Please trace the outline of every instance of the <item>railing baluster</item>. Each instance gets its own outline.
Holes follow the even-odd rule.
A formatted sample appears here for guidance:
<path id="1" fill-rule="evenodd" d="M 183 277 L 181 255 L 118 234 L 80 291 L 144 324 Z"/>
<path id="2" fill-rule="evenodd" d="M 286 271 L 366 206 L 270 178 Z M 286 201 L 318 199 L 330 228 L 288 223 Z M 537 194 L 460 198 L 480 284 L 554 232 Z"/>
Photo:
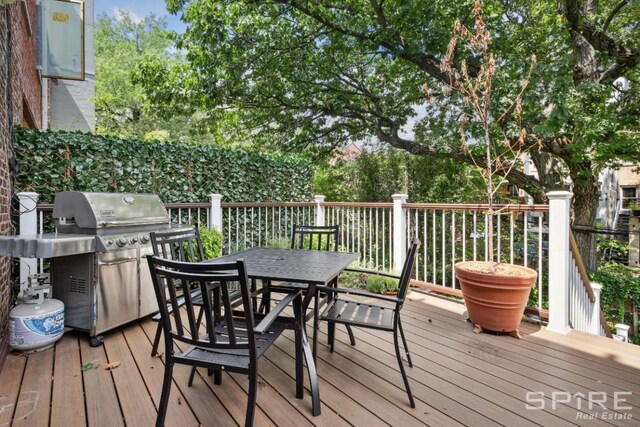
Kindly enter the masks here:
<path id="1" fill-rule="evenodd" d="M 487 262 L 489 259 L 488 244 L 489 240 L 490 232 L 488 228 L 488 219 L 489 213 L 485 212 L 484 215 L 484 251 L 485 257 L 484 261 Z"/>
<path id="2" fill-rule="evenodd" d="M 497 238 L 497 258 L 496 258 L 498 262 L 501 262 L 501 219 L 502 215 L 500 212 L 497 216 L 497 234 L 496 232 Z"/>
<path id="3" fill-rule="evenodd" d="M 477 211 L 473 211 L 473 230 L 474 228 L 473 237 L 473 261 L 477 261 L 477 239 L 478 235 L 477 230 Z"/>
<path id="4" fill-rule="evenodd" d="M 436 225 L 436 211 L 435 208 L 432 212 L 432 269 L 433 267 L 432 276 L 433 284 L 437 284 L 437 272 L 436 265 L 437 261 L 436 244 L 436 232 L 437 234 Z"/>
<path id="5" fill-rule="evenodd" d="M 446 286 L 446 267 L 445 269 L 446 263 L 446 248 L 445 244 L 446 240 L 446 221 L 445 210 L 442 210 L 441 220 L 442 222 L 441 227 L 442 225 L 442 239 L 441 243 L 442 257 L 441 256 L 442 261 L 441 266 L 442 272 L 441 276 L 442 280 L 441 286 Z"/>
<path id="6" fill-rule="evenodd" d="M 528 266 L 528 214 L 526 211 L 524 214 L 524 266 Z"/>
<path id="7" fill-rule="evenodd" d="M 381 267 L 379 263 L 380 245 L 379 236 L 379 215 L 380 211 L 379 208 L 375 208 L 375 234 L 376 256 L 375 254 L 376 269 L 380 269 L 384 270 L 384 265 L 381 269 Z"/>
<path id="8" fill-rule="evenodd" d="M 538 237 L 538 279 L 537 277 L 538 285 L 538 308 L 541 309 L 542 307 L 543 296 L 542 277 L 542 272 L 543 248 L 543 215 L 541 214 L 538 218 L 538 230 L 539 228 Z"/>
<path id="9" fill-rule="evenodd" d="M 427 211 L 426 208 L 423 212 L 423 269 L 423 281 L 428 282 L 427 266 L 428 264 L 427 250 L 428 246 L 427 239 Z"/>
<path id="10" fill-rule="evenodd" d="M 462 262 L 466 261 L 466 229 L 467 215 L 466 211 L 462 211 Z"/>
<path id="11" fill-rule="evenodd" d="M 455 249 L 456 237 L 455 211 L 453 209 L 451 212 L 451 222 L 452 226 L 451 239 L 451 268 L 452 288 L 455 288 L 455 261 L 456 253 Z"/>
<path id="12" fill-rule="evenodd" d="M 510 263 L 513 264 L 514 262 L 514 219 L 515 213 L 511 211 L 510 218 Z"/>
<path id="13" fill-rule="evenodd" d="M 383 265 L 386 270 L 386 254 L 387 253 L 386 246 L 386 232 L 385 234 L 386 226 L 386 221 L 385 216 L 386 218 L 386 213 L 384 210 L 382 213 L 382 251 Z"/>

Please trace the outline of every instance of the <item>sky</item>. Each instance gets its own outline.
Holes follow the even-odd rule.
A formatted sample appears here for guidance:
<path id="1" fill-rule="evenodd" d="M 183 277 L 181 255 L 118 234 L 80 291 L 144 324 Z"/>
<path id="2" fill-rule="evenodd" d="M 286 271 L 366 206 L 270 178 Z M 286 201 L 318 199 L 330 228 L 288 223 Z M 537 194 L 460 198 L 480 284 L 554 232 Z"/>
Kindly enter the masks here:
<path id="1" fill-rule="evenodd" d="M 95 16 L 101 13 L 105 13 L 111 16 L 117 16 L 120 10 L 127 10 L 133 18 L 141 18 L 151 13 L 167 17 L 168 29 L 178 32 L 184 32 L 185 26 L 180 19 L 180 17 L 169 14 L 166 9 L 164 0 L 137 0 L 133 1 L 129 0 L 94 0 Z"/>

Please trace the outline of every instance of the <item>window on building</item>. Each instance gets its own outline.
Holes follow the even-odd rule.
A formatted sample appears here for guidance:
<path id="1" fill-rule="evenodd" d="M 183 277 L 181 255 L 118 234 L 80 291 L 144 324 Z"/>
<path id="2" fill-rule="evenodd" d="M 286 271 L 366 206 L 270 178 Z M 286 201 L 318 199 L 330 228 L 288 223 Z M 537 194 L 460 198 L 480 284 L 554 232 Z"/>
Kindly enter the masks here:
<path id="1" fill-rule="evenodd" d="M 629 209 L 629 205 L 632 203 L 638 203 L 638 188 L 634 186 L 634 187 L 621 187 L 622 207 L 624 209 Z"/>

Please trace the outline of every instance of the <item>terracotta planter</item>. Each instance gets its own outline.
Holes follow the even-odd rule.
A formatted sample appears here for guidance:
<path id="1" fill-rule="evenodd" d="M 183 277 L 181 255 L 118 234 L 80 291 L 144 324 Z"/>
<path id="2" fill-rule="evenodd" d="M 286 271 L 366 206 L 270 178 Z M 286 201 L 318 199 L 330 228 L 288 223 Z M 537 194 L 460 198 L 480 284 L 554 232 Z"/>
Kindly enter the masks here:
<path id="1" fill-rule="evenodd" d="M 468 261 L 456 263 L 455 267 L 456 275 L 461 285 L 462 292 L 468 312 L 470 321 L 484 329 L 499 332 L 512 332 L 518 330 L 531 289 L 535 284 L 538 273 L 534 270 L 526 267 L 509 264 L 499 264 L 499 270 L 506 269 L 506 274 L 492 273 L 490 268 L 497 263 Z"/>

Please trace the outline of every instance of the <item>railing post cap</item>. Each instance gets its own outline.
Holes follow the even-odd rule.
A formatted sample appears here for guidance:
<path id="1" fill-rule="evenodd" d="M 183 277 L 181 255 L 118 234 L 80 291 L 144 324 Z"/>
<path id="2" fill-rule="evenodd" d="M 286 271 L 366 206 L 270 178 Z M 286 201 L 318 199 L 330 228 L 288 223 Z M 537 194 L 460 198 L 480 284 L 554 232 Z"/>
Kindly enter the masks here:
<path id="1" fill-rule="evenodd" d="M 630 327 L 629 325 L 619 323 L 615 325 L 616 330 L 620 332 L 625 332 L 629 331 Z"/>
<path id="2" fill-rule="evenodd" d="M 324 201 L 326 198 L 326 196 L 324 195 L 315 195 L 314 198 L 315 201 L 318 202 L 324 202 Z"/>
<path id="3" fill-rule="evenodd" d="M 406 194 L 394 194 L 391 196 L 393 200 L 406 200 L 408 197 L 408 195 Z"/>
<path id="4" fill-rule="evenodd" d="M 595 291 L 599 291 L 598 292 L 602 290 L 602 285 L 596 282 L 591 281 L 590 284 L 591 284 L 591 288 Z"/>
<path id="5" fill-rule="evenodd" d="M 549 200 L 554 199 L 556 200 L 559 199 L 569 199 L 572 197 L 573 193 L 569 191 L 559 190 L 561 191 L 551 191 L 547 193 L 546 194 Z"/>
<path id="6" fill-rule="evenodd" d="M 223 195 L 221 194 L 217 194 L 217 193 L 215 194 L 210 194 L 208 195 L 210 199 L 222 199 L 223 197 Z"/>
<path id="7" fill-rule="evenodd" d="M 35 192 L 20 192 L 16 195 L 20 198 L 26 198 L 35 199 L 37 200 L 39 196 L 39 194 Z"/>

